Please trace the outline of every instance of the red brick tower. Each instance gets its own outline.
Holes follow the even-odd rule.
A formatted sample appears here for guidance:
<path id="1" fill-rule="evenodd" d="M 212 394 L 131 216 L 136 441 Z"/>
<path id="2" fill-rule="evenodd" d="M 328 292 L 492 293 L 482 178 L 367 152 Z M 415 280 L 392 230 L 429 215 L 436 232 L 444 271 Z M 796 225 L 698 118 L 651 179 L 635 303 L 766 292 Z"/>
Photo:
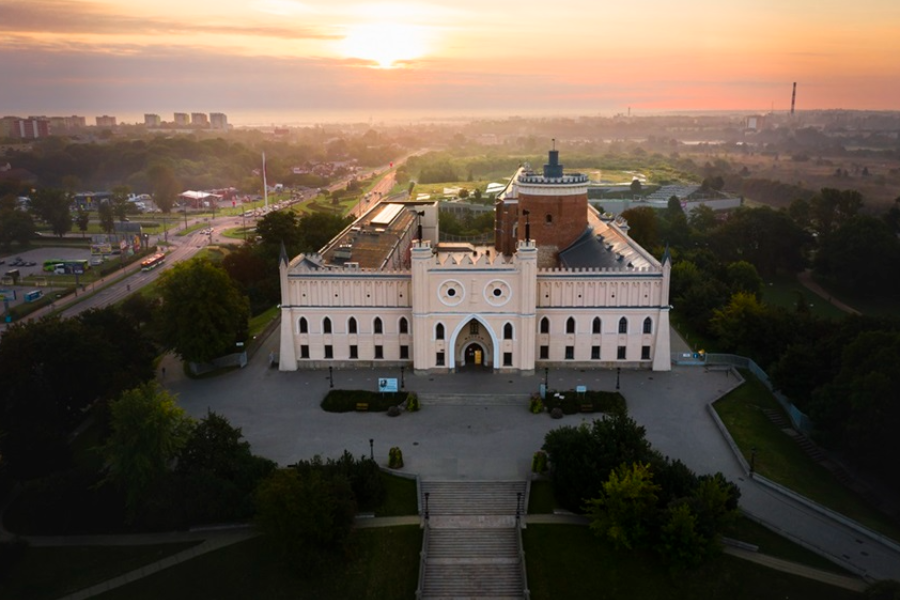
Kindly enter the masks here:
<path id="1" fill-rule="evenodd" d="M 543 168 L 543 174 L 539 175 L 528 169 L 521 169 L 506 192 L 497 203 L 495 246 L 498 252 L 511 253 L 515 249 L 516 239 L 534 239 L 539 250 L 539 265 L 544 266 L 555 266 L 557 253 L 566 248 L 583 234 L 587 226 L 587 176 L 579 173 L 563 174 L 563 165 L 559 164 L 558 151 L 554 149 L 549 152 L 549 161 Z"/>

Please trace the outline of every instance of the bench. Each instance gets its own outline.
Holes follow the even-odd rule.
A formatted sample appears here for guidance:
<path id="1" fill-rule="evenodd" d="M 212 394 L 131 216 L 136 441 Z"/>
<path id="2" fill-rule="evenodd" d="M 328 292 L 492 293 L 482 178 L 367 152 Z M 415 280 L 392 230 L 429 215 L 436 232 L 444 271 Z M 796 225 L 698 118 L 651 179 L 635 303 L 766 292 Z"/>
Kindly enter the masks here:
<path id="1" fill-rule="evenodd" d="M 356 411 L 363 412 L 368 411 L 369 406 L 368 403 L 357 403 L 356 406 Z"/>

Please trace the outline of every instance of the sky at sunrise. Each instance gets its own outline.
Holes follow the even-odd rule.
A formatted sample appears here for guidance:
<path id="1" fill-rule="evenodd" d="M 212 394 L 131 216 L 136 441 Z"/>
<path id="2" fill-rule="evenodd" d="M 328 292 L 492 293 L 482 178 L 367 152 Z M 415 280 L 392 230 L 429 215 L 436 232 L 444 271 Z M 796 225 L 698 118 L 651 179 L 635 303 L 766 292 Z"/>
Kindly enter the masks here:
<path id="1" fill-rule="evenodd" d="M 798 82 L 797 109 L 900 109 L 900 1 L 770 0 L 633 0 L 610 2 L 594 0 L 472 0 L 365 3 L 348 0 L 0 0 L 0 115 L 77 115 L 117 115 L 120 122 L 142 121 L 142 113 L 155 113 L 170 121 L 172 112 L 226 112 L 234 124 L 275 115 L 341 113 L 376 114 L 602 114 L 697 110 L 789 110 L 792 82 Z"/>

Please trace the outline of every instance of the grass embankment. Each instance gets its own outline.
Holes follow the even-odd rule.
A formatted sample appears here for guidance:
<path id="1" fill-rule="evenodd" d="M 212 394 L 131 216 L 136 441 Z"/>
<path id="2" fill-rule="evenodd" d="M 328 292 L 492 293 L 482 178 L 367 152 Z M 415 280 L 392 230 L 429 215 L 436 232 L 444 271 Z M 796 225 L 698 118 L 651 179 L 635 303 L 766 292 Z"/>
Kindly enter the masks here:
<path id="1" fill-rule="evenodd" d="M 900 526 L 870 505 L 858 495 L 839 483 L 831 473 L 804 453 L 796 443 L 765 416 L 762 409 L 774 409 L 784 414 L 783 410 L 763 384 L 747 371 L 741 372 L 747 382 L 715 403 L 714 407 L 747 461 L 750 462 L 755 447 L 754 467 L 757 473 L 895 540 L 900 540 Z"/>
<path id="2" fill-rule="evenodd" d="M 758 552 L 811 567 L 846 575 L 852 575 L 830 561 L 753 521 L 742 515 L 726 532 L 727 537 L 758 546 Z M 559 508 L 553 494 L 552 483 L 548 480 L 536 480 L 531 483 L 528 514 L 551 514 Z"/>
<path id="3" fill-rule="evenodd" d="M 375 511 L 375 517 L 405 516 L 418 514 L 417 490 L 416 481 L 409 478 L 401 477 L 382 472 L 381 476 L 386 488 L 386 494 L 385 501 Z"/>
<path id="4" fill-rule="evenodd" d="M 819 600 L 856 600 L 862 597 L 853 592 L 777 571 L 727 555 L 721 556 L 694 570 L 672 572 L 654 552 L 616 550 L 609 544 L 594 536 L 587 527 L 568 525 L 529 525 L 523 533 L 529 587 L 532 600 L 621 599 L 697 599 L 756 600 L 760 598 L 815 598 Z"/>
<path id="5" fill-rule="evenodd" d="M 53 600 L 89 587 L 157 561 L 195 545 L 200 542 L 134 546 L 36 547 L 28 547 L 24 559 L 16 565 L 9 577 L 0 586 L 0 597 L 9 599 L 18 598 L 33 600 Z"/>
<path id="6" fill-rule="evenodd" d="M 778 277 L 766 282 L 763 287 L 762 294 L 764 303 L 783 308 L 794 312 L 797 308 L 798 294 L 802 297 L 811 314 L 818 317 L 838 319 L 844 317 L 846 313 L 803 286 L 798 280 L 796 276 L 790 277 Z"/>
<path id="7" fill-rule="evenodd" d="M 138 600 L 215 598 L 219 600 L 262 598 L 269 600 L 292 599 L 313 599 L 320 600 L 358 598 L 393 600 L 397 598 L 414 598 L 418 579 L 419 557 L 422 541 L 422 530 L 416 525 L 408 526 L 357 530 L 347 557 L 339 563 L 333 563 L 313 572 L 305 565 L 290 563 L 262 536 L 218 550 L 98 596 L 102 600 Z"/>

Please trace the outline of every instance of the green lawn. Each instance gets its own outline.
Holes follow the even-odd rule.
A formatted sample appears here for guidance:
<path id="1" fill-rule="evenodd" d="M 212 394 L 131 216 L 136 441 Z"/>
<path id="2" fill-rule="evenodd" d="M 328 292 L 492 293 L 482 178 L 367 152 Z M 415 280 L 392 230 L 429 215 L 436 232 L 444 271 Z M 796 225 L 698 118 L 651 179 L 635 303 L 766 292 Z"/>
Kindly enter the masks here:
<path id="1" fill-rule="evenodd" d="M 251 339 L 262 332 L 280 313 L 280 309 L 278 306 L 274 306 L 269 309 L 251 318 L 249 324 L 249 334 Z"/>
<path id="2" fill-rule="evenodd" d="M 533 600 L 559 599 L 564 600 L 628 600 L 699 599 L 752 600 L 776 598 L 797 598 L 823 600 L 859 600 L 862 596 L 852 592 L 770 569 L 730 556 L 721 556 L 695 570 L 673 572 L 652 552 L 618 551 L 592 534 L 587 527 L 568 525 L 531 525 L 523 532 L 529 589 Z"/>
<path id="3" fill-rule="evenodd" d="M 418 515 L 417 489 L 415 480 L 382 472 L 381 477 L 386 487 L 386 494 L 385 501 L 375 511 L 375 517 Z"/>
<path id="4" fill-rule="evenodd" d="M 552 514 L 555 509 L 559 508 L 553 493 L 552 484 L 549 480 L 532 480 L 529 495 L 529 503 L 527 511 L 528 514 Z"/>
<path id="5" fill-rule="evenodd" d="M 756 545 L 760 553 L 843 575 L 852 576 L 856 575 L 821 556 L 801 546 L 748 518 L 742 516 L 724 533 L 727 537 Z"/>
<path id="6" fill-rule="evenodd" d="M 781 307 L 791 311 L 796 309 L 798 291 L 802 295 L 812 315 L 822 317 L 839 319 L 847 314 L 806 288 L 794 277 L 778 277 L 764 282 L 763 291 L 763 301 L 771 305 Z"/>
<path id="7" fill-rule="evenodd" d="M 190 547 L 197 542 L 134 546 L 37 547 L 29 547 L 23 561 L 17 564 L 8 578 L 0 586 L 0 597 L 10 599 L 17 598 L 33 600 L 52 600 L 102 582 L 173 554 Z"/>
<path id="8" fill-rule="evenodd" d="M 422 531 L 417 525 L 357 530 L 354 534 L 354 542 L 346 560 L 312 572 L 302 564 L 289 564 L 262 536 L 215 551 L 96 597 L 103 600 L 159 600 L 192 600 L 200 598 L 221 600 L 259 598 L 269 600 L 289 599 L 293 600 L 312 599 L 320 600 L 361 598 L 390 600 L 414 597 L 418 578 Z"/>
<path id="9" fill-rule="evenodd" d="M 867 315 L 894 317 L 900 316 L 900 309 L 897 299 L 886 295 L 878 295 L 859 290 L 842 288 L 817 280 L 819 284 L 836 298 L 842 301 L 851 307 Z"/>
<path id="10" fill-rule="evenodd" d="M 741 372 L 747 382 L 715 403 L 714 407 L 747 461 L 751 461 L 752 448 L 756 448 L 755 469 L 760 474 L 896 540 L 900 540 L 900 527 L 867 503 L 859 496 L 839 483 L 830 472 L 807 456 L 794 441 L 769 420 L 761 410 L 768 408 L 783 411 L 771 394 L 753 375 L 746 371 Z"/>

